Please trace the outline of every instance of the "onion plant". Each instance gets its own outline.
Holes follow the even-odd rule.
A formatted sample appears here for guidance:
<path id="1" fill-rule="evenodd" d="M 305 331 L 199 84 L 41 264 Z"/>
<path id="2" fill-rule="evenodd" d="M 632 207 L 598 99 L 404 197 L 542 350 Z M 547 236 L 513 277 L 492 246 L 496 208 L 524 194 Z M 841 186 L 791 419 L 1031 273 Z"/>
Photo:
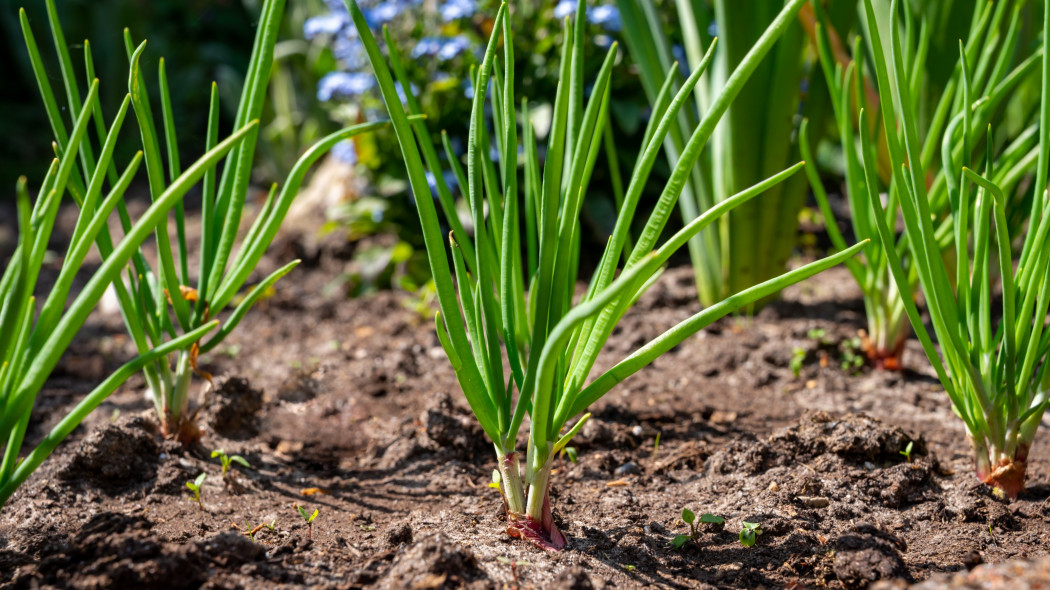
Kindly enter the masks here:
<path id="1" fill-rule="evenodd" d="M 58 154 L 42 183 L 35 203 L 31 205 L 26 181 L 23 176 L 17 188 L 19 243 L 0 280 L 0 444 L 4 450 L 0 471 L 0 507 L 41 463 L 106 397 L 137 371 L 174 351 L 188 346 L 216 327 L 217 322 L 204 322 L 183 334 L 148 349 L 110 375 L 63 417 L 29 454 L 21 454 L 24 439 L 36 398 L 59 360 L 109 285 L 120 280 L 120 275 L 158 225 L 165 223 L 170 210 L 225 156 L 255 130 L 256 124 L 251 122 L 212 148 L 175 178 L 134 224 L 129 224 L 123 238 L 114 243 L 106 226 L 113 208 L 124 209 L 123 198 L 144 158 L 139 151 L 104 190 L 114 159 L 114 151 L 130 101 L 126 99 L 109 126 L 99 116 L 99 137 L 105 140 L 84 185 L 74 182 L 77 163 L 90 158 L 89 129 L 98 111 L 98 80 L 92 82 L 82 105 L 73 112 L 75 122 L 59 145 Z M 81 209 L 54 283 L 45 290 L 38 283 L 60 204 L 67 191 Z M 74 282 L 93 244 L 103 253 L 104 260 L 70 302 Z M 34 292 L 46 293 L 40 306 Z"/>
<path id="2" fill-rule="evenodd" d="M 514 91 L 514 38 L 505 3 L 497 13 L 484 57 L 476 71 L 465 170 L 446 143 L 447 159 L 465 190 L 471 214 L 472 235 L 457 221 L 448 189 L 442 186 L 442 162 L 422 119 L 408 120 L 419 108 L 414 96 L 406 96 L 407 112 L 394 82 L 404 77 L 403 61 L 396 47 L 388 41 L 389 67 L 356 1 L 345 0 L 373 67 L 400 144 L 419 214 L 441 310 L 436 317 L 436 331 L 472 410 L 496 449 L 499 484 L 508 512 L 508 533 L 554 549 L 567 542 L 553 521 L 549 492 L 552 460 L 584 425 L 587 413 L 570 426 L 570 421 L 619 383 L 716 319 L 848 258 L 864 247 L 860 244 L 733 295 L 681 322 L 589 382 L 596 358 L 621 318 L 654 282 L 670 256 L 720 216 L 792 176 L 803 166 L 800 162 L 716 204 L 658 246 L 658 241 L 686 181 L 714 128 L 758 62 L 799 6 L 797 1 L 781 13 L 714 100 L 686 146 L 633 248 L 625 252 L 626 236 L 643 190 L 664 140 L 714 54 L 710 47 L 703 62 L 676 93 L 670 90 L 678 69 L 670 68 L 645 135 L 642 156 L 632 173 L 616 224 L 584 295 L 574 297 L 581 242 L 580 210 L 600 148 L 610 97 L 609 82 L 618 49 L 612 45 L 586 101 L 583 82 L 584 2 L 579 5 L 574 25 L 566 18 L 562 36 L 560 74 L 543 162 L 525 98 L 519 111 Z M 438 216 L 427 181 L 427 171 L 439 183 L 436 198 L 450 227 L 451 270 Z M 523 471 L 518 452 L 518 434 L 527 414 L 530 420 Z M 491 129 L 483 117 L 488 100 L 493 114 Z M 623 255 L 627 260 L 621 272 L 616 270 Z M 494 142 L 498 158 L 488 155 Z M 519 171 L 519 147 L 525 160 Z"/>
<path id="3" fill-rule="evenodd" d="M 915 115 L 914 84 L 899 82 L 914 79 L 907 67 L 908 44 L 897 21 L 900 1 L 894 0 L 888 20 L 877 22 L 871 0 L 863 2 L 870 26 L 872 56 L 893 183 L 906 230 L 903 237 L 926 302 L 940 355 L 911 298 L 904 298 L 905 311 L 958 416 L 964 421 L 972 444 L 978 478 L 1014 498 L 1024 487 L 1029 450 L 1050 398 L 1050 333 L 1045 326 L 1050 302 L 1050 214 L 1046 210 L 1047 171 L 1050 166 L 1050 60 L 1044 51 L 1037 58 L 1042 67 L 1039 123 L 1027 145 L 1035 140 L 1035 178 L 1027 231 L 1012 230 L 1007 218 L 1014 167 L 1030 173 L 1030 158 L 1022 157 L 1003 163 L 994 157 L 993 133 L 982 117 L 1001 85 L 989 87 L 980 72 L 1004 61 L 984 48 L 975 68 L 966 47 L 960 43 L 959 77 L 952 101 L 961 105 L 938 139 L 943 170 L 950 223 L 938 225 L 935 215 L 935 189 L 927 184 L 930 172 Z M 878 196 L 876 147 L 868 125 L 859 125 L 865 186 L 880 244 L 895 244 L 886 207 Z M 900 248 L 884 247 L 895 283 L 908 285 Z M 946 267 L 941 256 L 940 231 L 949 233 L 950 249 L 957 261 L 955 269 Z M 1043 4 L 1043 40 L 1050 36 L 1050 10 Z M 1012 261 L 1012 244 L 1022 243 L 1017 265 Z M 1001 285 L 1001 309 L 996 312 L 995 284 Z M 975 151 L 978 143 L 986 144 L 983 151 Z"/>
<path id="4" fill-rule="evenodd" d="M 920 158 L 927 177 L 931 213 L 935 216 L 937 253 L 947 265 L 954 264 L 952 222 L 948 196 L 954 179 L 936 148 L 951 149 L 956 160 L 966 148 L 969 159 L 983 152 L 988 123 L 1001 111 L 1021 82 L 1037 77 L 1038 55 L 1018 57 L 1022 11 L 1015 2 L 982 5 L 971 24 L 963 50 L 939 96 L 929 91 L 927 75 L 936 65 L 928 61 L 933 26 L 907 17 L 902 35 L 909 87 L 909 110 L 923 140 Z M 904 239 L 889 243 L 903 262 L 906 281 L 900 290 L 891 276 L 889 259 L 884 255 L 870 207 L 857 126 L 866 124 L 876 136 L 876 191 L 885 187 L 890 197 L 885 206 L 887 225 L 893 227 L 899 215 L 901 186 L 896 185 L 887 161 L 886 139 L 876 131 L 882 113 L 878 96 L 868 92 L 870 78 L 866 74 L 862 36 L 855 37 L 849 52 L 819 2 L 811 2 L 816 14 L 815 31 L 820 62 L 830 92 L 836 125 L 842 144 L 845 177 L 844 190 L 850 209 L 853 233 L 860 239 L 872 239 L 877 245 L 863 255 L 844 262 L 863 293 L 868 326 L 863 345 L 870 361 L 879 368 L 901 369 L 901 357 L 910 328 L 902 296 L 913 300 L 919 287 L 916 260 L 905 255 L 909 242 Z M 1017 203 L 1023 180 L 1038 153 L 1034 125 L 1019 136 L 996 141 L 988 155 L 994 159 L 995 182 Z M 840 249 L 846 247 L 811 156 L 804 122 L 800 142 L 806 169 L 833 244 Z M 959 90 L 965 76 L 971 76 L 969 87 L 982 93 L 965 121 L 968 104 Z M 946 132 L 955 133 L 964 122 L 968 121 L 969 141 L 938 144 Z M 867 113 L 862 121 L 854 120 L 860 107 Z M 972 71 L 966 64 L 979 64 Z"/>
<path id="5" fill-rule="evenodd" d="M 800 159 L 796 138 L 797 115 L 801 112 L 819 120 L 827 110 L 827 93 L 819 76 L 806 81 L 808 41 L 796 15 L 805 3 L 779 0 L 748 3 L 747 11 L 729 0 L 713 0 L 713 9 L 692 0 L 676 0 L 669 20 L 681 30 L 682 52 L 689 72 L 700 68 L 715 29 L 722 47 L 709 73 L 701 78 L 693 94 L 694 104 L 683 107 L 664 144 L 671 164 L 681 158 L 692 130 L 720 93 L 732 74 L 747 58 L 767 56 L 751 66 L 755 72 L 712 136 L 711 146 L 700 158 L 699 165 L 691 170 L 678 203 L 686 224 L 721 201 Z M 690 241 L 689 251 L 695 273 L 699 299 L 705 305 L 712 305 L 728 295 L 782 273 L 797 239 L 798 216 L 806 197 L 807 186 L 803 174 L 773 187 L 762 201 L 744 204 Z M 664 72 L 669 69 L 677 49 L 664 30 L 666 16 L 649 0 L 616 0 L 622 16 L 624 38 L 651 104 L 660 100 Z M 753 53 L 758 39 L 769 29 L 780 38 L 759 54 Z M 848 2 L 833 2 L 837 21 L 848 22 L 852 13 Z M 766 29 L 787 8 L 792 16 L 783 26 Z"/>
<path id="6" fill-rule="evenodd" d="M 250 308 L 277 281 L 298 264 L 296 260 L 277 269 L 245 294 L 240 292 L 274 238 L 310 166 L 339 141 L 382 126 L 384 122 L 360 124 L 329 135 L 307 150 L 292 168 L 280 193 L 274 184 L 262 208 L 234 252 L 250 187 L 249 183 L 259 130 L 251 122 L 260 117 L 274 58 L 274 49 L 285 0 L 268 0 L 263 3 L 254 46 L 233 126 L 247 129 L 220 173 L 213 168 L 204 173 L 197 265 L 191 263 L 182 202 L 175 203 L 173 233 L 166 222 L 155 224 L 156 266 L 151 265 L 142 249 L 132 256 L 133 269 L 112 281 L 127 330 L 140 354 L 182 334 L 193 333 L 231 305 L 236 306 L 221 328 L 206 341 L 190 341 L 167 356 L 155 358 L 142 368 L 165 434 L 188 442 L 196 437 L 196 428 L 189 409 L 190 386 L 199 354 L 213 349 L 236 327 Z M 135 45 L 127 29 L 123 34 L 129 62 L 128 99 L 137 121 L 150 195 L 155 203 L 182 173 L 175 120 L 171 106 L 164 59 L 157 70 L 163 135 L 159 133 L 142 61 L 147 42 Z M 68 152 L 70 137 L 24 10 L 21 14 L 23 33 L 59 151 Z M 68 112 L 81 111 L 80 87 L 53 1 L 47 0 L 47 10 Z M 70 190 L 79 206 L 86 191 L 85 182 L 102 169 L 101 179 L 115 180 L 115 170 L 109 163 L 104 167 L 95 160 L 91 146 L 85 142 L 70 178 Z M 219 92 L 214 82 L 210 89 L 210 108 L 204 148 L 211 151 L 219 138 Z M 84 43 L 84 67 L 89 80 L 95 75 L 89 42 Z M 107 227 L 100 232 L 100 250 L 104 259 L 110 255 L 103 243 L 110 240 Z M 126 210 L 120 202 L 117 206 L 125 232 L 130 226 Z M 96 101 L 93 116 L 96 125 L 102 125 L 102 112 Z"/>

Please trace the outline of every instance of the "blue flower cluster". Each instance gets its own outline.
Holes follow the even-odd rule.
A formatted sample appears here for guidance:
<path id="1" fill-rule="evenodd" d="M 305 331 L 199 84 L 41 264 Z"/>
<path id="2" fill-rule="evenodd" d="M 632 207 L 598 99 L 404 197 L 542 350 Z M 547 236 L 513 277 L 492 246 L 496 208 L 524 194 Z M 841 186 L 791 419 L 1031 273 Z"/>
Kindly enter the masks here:
<path id="1" fill-rule="evenodd" d="M 463 35 L 458 35 L 451 37 L 428 37 L 421 39 L 413 49 L 411 54 L 414 59 L 418 59 L 425 56 L 430 57 L 435 57 L 440 61 L 449 61 L 471 48 L 473 44 L 470 39 Z"/>
<path id="2" fill-rule="evenodd" d="M 367 72 L 367 56 L 342 0 L 325 0 L 330 12 L 308 19 L 303 25 L 303 35 L 306 40 L 311 41 L 320 37 L 330 39 L 332 53 L 345 70 L 327 73 L 318 84 L 317 97 L 322 102 L 357 97 L 372 90 L 376 85 L 373 76 Z M 476 49 L 470 39 L 464 35 L 428 37 L 420 40 L 411 53 L 413 58 L 434 57 L 441 62 L 447 62 L 469 50 Z M 424 0 L 358 0 L 369 26 L 376 28 L 388 23 L 403 12 L 421 6 Z M 441 19 L 446 23 L 473 17 L 478 8 L 475 0 L 445 0 L 438 5 Z M 404 101 L 403 89 L 397 88 Z"/>
<path id="3" fill-rule="evenodd" d="M 620 14 L 616 6 L 603 4 L 595 6 L 588 5 L 586 8 L 586 15 L 588 22 L 597 25 L 610 32 L 619 32 L 622 26 Z M 576 13 L 578 5 L 578 0 L 560 0 L 554 10 L 554 16 L 560 20 Z"/>

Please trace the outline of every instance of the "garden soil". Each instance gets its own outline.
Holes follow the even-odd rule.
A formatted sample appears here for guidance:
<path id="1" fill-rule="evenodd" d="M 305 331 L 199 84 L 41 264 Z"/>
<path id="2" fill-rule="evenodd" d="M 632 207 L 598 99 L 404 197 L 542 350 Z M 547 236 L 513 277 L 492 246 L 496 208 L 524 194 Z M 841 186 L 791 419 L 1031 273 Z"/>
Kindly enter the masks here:
<path id="1" fill-rule="evenodd" d="M 863 325 L 863 306 L 847 272 L 837 268 L 793 289 L 751 318 L 726 318 L 707 328 L 611 391 L 591 409 L 593 415 L 574 442 L 578 462 L 559 458 L 551 492 L 557 524 L 570 540 L 567 549 L 552 553 L 507 537 L 500 494 L 490 486 L 495 454 L 467 408 L 419 296 L 387 291 L 350 300 L 336 278 L 347 261 L 325 246 L 304 249 L 302 240 L 285 239 L 267 264 L 308 256 L 200 367 L 216 375 L 212 386 L 197 378 L 201 444 L 187 449 L 160 437 L 141 378 L 136 376 L 99 408 L 30 479 L 0 513 L 0 588 L 640 588 L 907 588 L 1045 587 L 1050 578 L 1047 544 L 1050 518 L 1050 453 L 1042 431 L 1032 451 L 1027 490 L 1017 501 L 998 498 L 976 480 L 965 433 L 919 347 L 910 341 L 901 373 L 851 368 L 849 342 Z M 80 397 L 130 356 L 117 314 L 96 313 L 39 398 L 27 440 L 37 442 Z M 688 268 L 672 268 L 624 319 L 597 363 L 600 371 L 699 309 Z M 672 549 L 670 539 L 689 530 L 680 519 L 683 508 L 724 517 L 724 525 L 701 527 L 695 541 Z M 236 466 L 224 480 L 211 450 L 244 455 L 251 468 Z M 761 535 L 750 549 L 737 536 L 744 522 L 760 523 Z M 207 472 L 199 507 L 184 483 Z M 295 505 L 320 513 L 310 526 L 299 516 Z"/>

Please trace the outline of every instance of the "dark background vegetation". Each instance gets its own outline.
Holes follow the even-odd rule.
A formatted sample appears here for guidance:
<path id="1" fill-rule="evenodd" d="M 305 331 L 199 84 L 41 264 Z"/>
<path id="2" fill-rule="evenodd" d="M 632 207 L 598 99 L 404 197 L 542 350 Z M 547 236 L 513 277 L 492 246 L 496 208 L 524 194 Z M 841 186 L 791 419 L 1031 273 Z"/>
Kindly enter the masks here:
<path id="1" fill-rule="evenodd" d="M 156 85 L 158 58 L 165 57 L 183 160 L 203 151 L 210 82 L 217 81 L 222 95 L 224 121 L 228 129 L 250 53 L 256 29 L 245 24 L 255 22 L 260 4 L 255 0 L 56 0 L 56 4 L 83 91 L 86 86 L 83 62 L 83 40 L 90 39 L 104 113 L 111 118 L 127 91 L 127 59 L 122 34 L 126 26 L 137 44 L 148 37 L 144 63 L 146 79 Z M 4 39 L 0 45 L 0 64 L 5 64 L 0 93 L 0 201 L 12 198 L 17 177 L 26 174 L 32 187 L 38 186 L 54 153 L 50 150 L 52 135 L 33 75 L 19 22 L 19 7 L 24 7 L 51 76 L 51 82 L 56 93 L 62 91 L 44 0 L 0 0 L 0 28 Z M 124 123 L 124 133 L 135 132 L 134 118 L 129 116 Z M 118 154 L 119 160 L 126 160 L 131 154 Z M 137 142 L 124 142 L 123 146 L 134 146 Z"/>

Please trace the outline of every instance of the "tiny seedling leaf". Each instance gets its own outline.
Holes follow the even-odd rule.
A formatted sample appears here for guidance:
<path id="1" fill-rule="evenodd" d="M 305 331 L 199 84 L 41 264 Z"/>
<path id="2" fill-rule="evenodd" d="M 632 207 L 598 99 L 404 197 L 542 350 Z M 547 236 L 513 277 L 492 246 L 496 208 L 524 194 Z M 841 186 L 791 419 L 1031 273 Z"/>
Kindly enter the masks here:
<path id="1" fill-rule="evenodd" d="M 212 451 L 210 457 L 213 458 L 219 457 L 225 455 L 225 451 L 222 449 L 217 449 Z"/>
<path id="2" fill-rule="evenodd" d="M 198 475 L 194 482 L 195 485 L 198 490 L 201 487 L 207 476 L 207 474 L 205 473 L 200 473 L 202 474 Z"/>
<path id="3" fill-rule="evenodd" d="M 755 545 L 758 536 L 762 534 L 762 530 L 759 528 L 760 524 L 748 522 L 745 521 L 739 535 L 739 540 L 742 545 L 746 547 L 751 547 Z"/>
<path id="4" fill-rule="evenodd" d="M 690 509 L 686 508 L 682 510 L 682 519 L 685 523 L 689 524 L 693 524 L 695 519 L 695 515 Z"/>
<path id="5" fill-rule="evenodd" d="M 246 468 L 250 468 L 250 465 L 247 460 L 243 457 L 239 455 L 234 455 L 230 457 L 230 460 L 241 465 Z"/>
<path id="6" fill-rule="evenodd" d="M 899 452 L 903 456 L 904 456 L 909 463 L 911 462 L 911 455 L 913 448 L 913 441 L 909 441 L 905 449 Z"/>
<path id="7" fill-rule="evenodd" d="M 318 509 L 315 509 L 313 513 L 311 514 L 307 520 L 307 524 L 311 522 L 317 517 L 319 513 Z"/>
<path id="8" fill-rule="evenodd" d="M 491 481 L 488 485 L 488 487 L 499 490 L 500 488 L 501 477 L 498 470 L 494 469 L 492 475 Z"/>
<path id="9" fill-rule="evenodd" d="M 577 451 L 575 447 L 565 447 L 565 452 L 567 456 L 572 463 L 577 463 L 577 457 L 578 459 Z"/>
<path id="10" fill-rule="evenodd" d="M 708 513 L 703 513 L 700 518 L 700 522 L 704 523 L 713 524 L 722 524 L 725 522 L 724 518 Z"/>
<path id="11" fill-rule="evenodd" d="M 692 538 L 688 535 L 678 535 L 673 538 L 671 542 L 672 545 L 675 549 L 679 549 Z"/>

